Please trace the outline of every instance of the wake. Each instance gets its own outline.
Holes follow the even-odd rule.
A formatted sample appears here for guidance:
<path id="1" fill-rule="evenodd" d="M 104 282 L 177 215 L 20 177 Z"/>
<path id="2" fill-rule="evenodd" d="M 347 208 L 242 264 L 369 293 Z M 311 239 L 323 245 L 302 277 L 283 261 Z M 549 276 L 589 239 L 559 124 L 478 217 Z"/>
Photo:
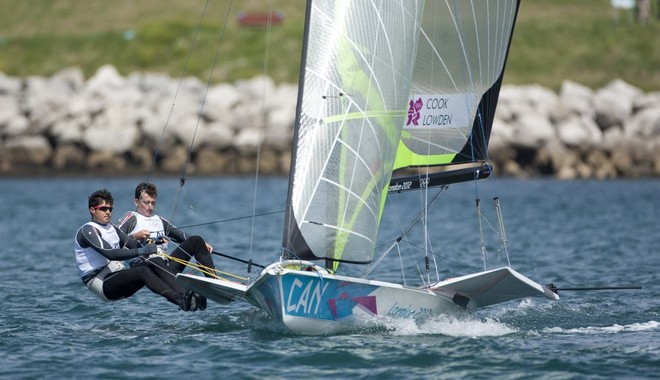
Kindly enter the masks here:
<path id="1" fill-rule="evenodd" d="M 383 323 L 393 335 L 402 336 L 429 335 L 442 335 L 452 337 L 495 337 L 513 334 L 518 332 L 518 330 L 496 320 L 492 319 L 462 318 L 450 316 L 437 316 L 421 322 L 416 322 L 413 320 L 393 320 Z"/>
<path id="2" fill-rule="evenodd" d="M 654 330 L 660 330 L 660 322 L 654 321 L 653 320 L 647 322 L 627 324 L 627 325 L 614 324 L 609 326 L 593 326 L 574 328 L 551 327 L 541 330 L 546 333 L 575 334 L 613 334 L 629 332 L 636 332 Z"/>

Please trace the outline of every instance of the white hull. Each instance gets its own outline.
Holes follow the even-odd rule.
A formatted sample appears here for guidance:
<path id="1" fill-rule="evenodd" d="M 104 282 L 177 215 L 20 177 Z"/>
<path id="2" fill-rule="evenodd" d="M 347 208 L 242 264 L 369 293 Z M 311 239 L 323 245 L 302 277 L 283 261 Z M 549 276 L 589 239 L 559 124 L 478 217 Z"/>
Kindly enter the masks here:
<path id="1" fill-rule="evenodd" d="M 271 318 L 281 322 L 292 332 L 302 334 L 330 334 L 382 317 L 421 320 L 435 315 L 464 313 L 494 304 L 532 296 L 544 296 L 554 299 L 559 299 L 556 294 L 509 268 L 501 268 L 439 282 L 428 288 L 415 288 L 392 283 L 334 275 L 309 262 L 292 260 L 272 264 L 265 269 L 257 280 L 248 286 L 234 283 L 224 280 L 217 280 L 191 275 L 178 275 L 177 280 L 187 287 L 219 303 L 226 303 L 236 298 L 243 298 L 268 313 Z"/>
<path id="2" fill-rule="evenodd" d="M 544 296 L 553 300 L 559 300 L 558 295 L 546 287 L 535 282 L 509 267 L 503 267 L 495 269 L 450 279 L 435 284 L 430 288 L 437 292 L 453 296 L 457 303 L 463 303 L 466 309 L 473 311 L 488 306 L 526 297 Z"/>
<path id="3" fill-rule="evenodd" d="M 227 304 L 237 299 L 244 299 L 246 294 L 247 286 L 242 284 L 221 279 L 212 279 L 196 275 L 186 274 L 178 274 L 176 277 L 176 281 L 186 288 L 204 296 L 213 301 L 222 304 Z"/>

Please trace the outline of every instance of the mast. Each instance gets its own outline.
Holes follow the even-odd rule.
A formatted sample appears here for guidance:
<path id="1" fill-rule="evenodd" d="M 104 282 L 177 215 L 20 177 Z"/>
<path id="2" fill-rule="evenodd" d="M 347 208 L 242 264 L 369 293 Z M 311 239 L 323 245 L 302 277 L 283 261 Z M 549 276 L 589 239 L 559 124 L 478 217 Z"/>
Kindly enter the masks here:
<path id="1" fill-rule="evenodd" d="M 298 92 L 293 135 L 291 147 L 291 160 L 289 174 L 289 182 L 287 194 L 287 201 L 285 211 L 285 216 L 281 256 L 283 259 L 294 258 L 294 253 L 298 250 L 293 245 L 295 240 L 302 239 L 299 233 L 293 212 L 292 205 L 292 201 L 293 181 L 295 177 L 297 151 L 296 147 L 299 135 L 299 129 L 301 114 L 304 85 L 305 83 L 305 70 L 307 58 L 307 50 L 309 37 L 310 21 L 312 4 L 313 0 L 307 0 L 301 57 Z"/>

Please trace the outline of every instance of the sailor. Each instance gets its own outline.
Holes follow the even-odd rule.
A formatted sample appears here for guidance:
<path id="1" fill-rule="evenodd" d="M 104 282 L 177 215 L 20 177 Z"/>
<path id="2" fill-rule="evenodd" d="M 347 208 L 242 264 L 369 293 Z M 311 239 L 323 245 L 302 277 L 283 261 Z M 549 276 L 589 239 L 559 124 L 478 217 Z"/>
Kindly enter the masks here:
<path id="1" fill-rule="evenodd" d="M 118 227 L 125 233 L 140 241 L 144 246 L 151 241 L 163 242 L 158 247 L 166 252 L 169 239 L 178 244 L 171 255 L 175 260 L 162 260 L 161 265 L 166 265 L 175 273 L 181 273 L 185 268 L 186 263 L 194 257 L 206 277 L 216 278 L 214 264 L 211 254 L 213 247 L 204 241 L 202 237 L 197 235 L 189 236 L 183 231 L 177 228 L 164 218 L 155 213 L 157 198 L 157 189 L 155 185 L 143 181 L 135 187 L 134 200 L 136 211 L 129 211 L 122 218 Z"/>
<path id="2" fill-rule="evenodd" d="M 126 268 L 122 261 L 135 258 L 148 256 L 157 252 L 157 248 L 155 244 L 140 245 L 138 241 L 128 236 L 110 222 L 113 209 L 113 198 L 109 190 L 97 190 L 89 196 L 88 207 L 92 220 L 80 227 L 75 236 L 74 249 L 77 267 L 83 282 L 91 292 L 104 301 L 113 301 L 130 297 L 146 285 L 153 292 L 162 296 L 185 311 L 194 311 L 203 306 L 199 295 L 184 289 L 174 281 L 174 275 L 166 268 L 159 269 L 158 274 L 153 266 L 141 266 Z"/>

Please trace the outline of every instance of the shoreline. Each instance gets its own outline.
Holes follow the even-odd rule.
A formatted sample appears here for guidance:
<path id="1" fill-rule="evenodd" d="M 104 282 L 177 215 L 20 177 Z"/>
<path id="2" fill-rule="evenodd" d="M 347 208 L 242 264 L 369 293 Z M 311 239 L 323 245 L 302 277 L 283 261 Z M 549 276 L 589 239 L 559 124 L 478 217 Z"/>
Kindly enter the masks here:
<path id="1" fill-rule="evenodd" d="M 113 66 L 105 65 L 86 81 L 80 68 L 67 68 L 50 77 L 13 78 L 0 74 L 0 177 L 123 176 L 127 173 L 144 173 L 150 170 L 155 151 L 160 149 L 153 172 L 155 176 L 179 176 L 187 166 L 186 176 L 253 175 L 256 170 L 256 156 L 260 156 L 259 175 L 287 176 L 290 164 L 290 139 L 292 135 L 297 97 L 297 84 L 275 84 L 270 78 L 260 77 L 209 87 L 191 76 L 180 81 L 155 73 L 135 73 L 123 78 Z M 555 177 L 561 179 L 590 178 L 650 178 L 660 176 L 660 92 L 646 93 L 620 80 L 614 80 L 604 88 L 593 90 L 574 82 L 566 81 L 558 94 L 538 85 L 503 85 L 490 140 L 490 157 L 496 174 L 502 177 Z"/>

